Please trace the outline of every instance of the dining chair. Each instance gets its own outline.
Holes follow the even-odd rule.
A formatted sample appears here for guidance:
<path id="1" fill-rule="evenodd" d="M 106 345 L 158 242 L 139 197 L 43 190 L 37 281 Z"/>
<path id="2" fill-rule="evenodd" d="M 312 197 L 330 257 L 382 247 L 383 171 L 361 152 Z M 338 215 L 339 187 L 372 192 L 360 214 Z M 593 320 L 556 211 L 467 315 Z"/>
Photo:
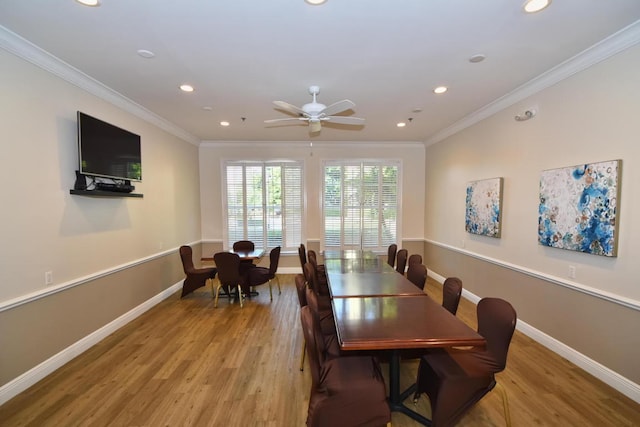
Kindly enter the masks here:
<path id="1" fill-rule="evenodd" d="M 313 266 L 314 276 L 315 283 L 312 284 L 317 287 L 315 288 L 319 295 L 329 295 L 328 287 L 328 283 L 326 275 L 326 271 L 324 270 L 324 266 L 321 268 L 318 267 L 315 251 L 309 250 L 308 253 L 308 263 Z"/>
<path id="2" fill-rule="evenodd" d="M 454 315 L 456 315 L 462 291 L 462 282 L 460 278 L 454 277 L 450 277 L 444 280 L 443 287 L 443 297 L 442 306 Z"/>
<path id="3" fill-rule="evenodd" d="M 303 274 L 297 274 L 294 279 L 295 284 L 300 308 L 304 307 L 308 305 L 306 297 L 307 285 L 306 280 Z M 305 343 L 304 334 L 303 339 L 300 364 L 300 371 L 304 371 L 304 364 L 306 352 L 305 349 L 306 344 Z"/>
<path id="4" fill-rule="evenodd" d="M 393 268 L 395 267 L 395 263 L 397 250 L 397 244 L 390 244 L 388 248 L 387 260 L 387 264 Z"/>
<path id="5" fill-rule="evenodd" d="M 212 280 L 216 277 L 217 269 L 215 268 L 194 268 L 192 249 L 190 246 L 183 245 L 179 248 L 179 252 L 186 277 L 183 283 L 181 298 L 190 293 L 201 286 L 205 286 L 207 281 L 211 279 L 212 297 L 214 293 Z"/>
<path id="6" fill-rule="evenodd" d="M 413 264 L 422 264 L 422 256 L 419 254 L 413 254 L 409 256 L 407 265 L 410 266 Z"/>
<path id="7" fill-rule="evenodd" d="M 232 248 L 234 252 L 244 252 L 242 251 L 250 252 L 255 250 L 255 246 L 254 242 L 247 240 L 241 240 L 233 243 Z M 250 270 L 256 267 L 252 259 L 241 259 L 240 264 L 240 273 L 242 277 L 248 274 Z"/>
<path id="8" fill-rule="evenodd" d="M 252 241 L 246 240 L 241 240 L 233 243 L 232 247 L 233 251 L 250 251 L 248 252 L 255 250 L 255 245 Z"/>
<path id="9" fill-rule="evenodd" d="M 235 288 L 237 292 L 240 306 L 243 307 L 243 289 L 242 277 L 240 274 L 240 258 L 238 254 L 227 252 L 219 252 L 214 255 L 214 261 L 218 270 L 218 285 L 216 289 L 214 307 L 217 307 L 220 290 L 223 289 L 230 295 L 233 288 Z"/>
<path id="10" fill-rule="evenodd" d="M 270 264 L 269 268 L 256 266 L 248 271 L 246 279 L 248 285 L 253 287 L 267 283 L 269 284 L 270 298 L 271 302 L 273 300 L 272 295 L 272 280 L 276 280 L 278 287 L 279 294 L 281 294 L 281 289 L 279 279 L 276 275 L 280 257 L 281 247 L 277 246 L 270 251 Z"/>
<path id="11" fill-rule="evenodd" d="M 425 354 L 421 359 L 418 370 L 416 395 L 413 396 L 415 402 L 420 393 L 426 393 L 430 400 L 432 411 L 432 427 L 453 425 L 483 397 L 497 385 L 495 374 L 505 370 L 508 350 L 515 329 L 517 314 L 509 302 L 498 298 L 482 298 L 477 306 L 478 333 L 486 339 L 486 348 L 482 350 L 435 349 Z M 510 417 L 506 392 L 502 386 L 498 387 L 502 395 L 504 415 L 507 425 L 510 425 Z"/>
<path id="12" fill-rule="evenodd" d="M 312 379 L 306 424 L 309 427 L 348 426 L 379 426 L 388 425 L 391 420 L 390 408 L 387 402 L 385 385 L 379 364 L 370 356 L 357 356 L 332 358 L 327 357 L 319 328 L 309 306 L 301 307 L 301 321 Z"/>
<path id="13" fill-rule="evenodd" d="M 318 264 L 317 260 L 317 256 L 316 252 L 312 250 L 308 250 L 307 255 L 308 261 L 312 263 L 318 274 L 318 277 L 321 282 L 326 282 L 326 272 L 325 265 L 323 264 Z"/>
<path id="14" fill-rule="evenodd" d="M 298 253 L 302 270 L 304 275 L 304 266 L 307 262 L 307 258 L 305 245 L 301 243 L 298 249 Z"/>
<path id="15" fill-rule="evenodd" d="M 397 251 L 397 255 L 396 259 L 397 263 L 396 267 L 396 271 L 404 275 L 405 271 L 406 263 L 407 263 L 408 251 L 405 249 L 401 249 Z"/>
<path id="16" fill-rule="evenodd" d="M 426 282 L 427 276 L 427 269 L 423 264 L 419 263 L 417 264 L 409 264 L 407 272 L 407 279 L 423 291 Z"/>

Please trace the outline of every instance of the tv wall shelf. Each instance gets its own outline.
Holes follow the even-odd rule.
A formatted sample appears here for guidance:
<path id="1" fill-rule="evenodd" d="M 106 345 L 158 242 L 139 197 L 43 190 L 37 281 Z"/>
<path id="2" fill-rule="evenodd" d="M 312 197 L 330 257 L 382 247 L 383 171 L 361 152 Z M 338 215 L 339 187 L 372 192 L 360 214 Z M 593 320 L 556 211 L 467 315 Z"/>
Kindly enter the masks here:
<path id="1" fill-rule="evenodd" d="M 115 192 L 111 191 L 91 190 L 79 190 L 71 189 L 69 194 L 76 195 L 95 197 L 125 197 L 142 198 L 144 194 L 135 193 Z"/>

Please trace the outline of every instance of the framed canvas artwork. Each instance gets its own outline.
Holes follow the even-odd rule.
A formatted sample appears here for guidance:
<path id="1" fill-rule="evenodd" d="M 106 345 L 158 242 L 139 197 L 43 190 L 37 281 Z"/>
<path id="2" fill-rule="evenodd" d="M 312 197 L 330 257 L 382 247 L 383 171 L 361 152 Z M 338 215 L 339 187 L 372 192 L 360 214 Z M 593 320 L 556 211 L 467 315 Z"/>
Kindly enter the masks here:
<path id="1" fill-rule="evenodd" d="M 465 227 L 466 231 L 470 233 L 491 237 L 499 238 L 501 234 L 502 188 L 503 178 L 488 179 L 470 182 L 467 187 L 466 196 L 466 204 Z"/>
<path id="2" fill-rule="evenodd" d="M 538 240 L 541 245 L 599 255 L 613 257 L 617 255 L 617 231 L 621 160 L 614 160 L 543 171 L 540 180 L 540 190 Z"/>

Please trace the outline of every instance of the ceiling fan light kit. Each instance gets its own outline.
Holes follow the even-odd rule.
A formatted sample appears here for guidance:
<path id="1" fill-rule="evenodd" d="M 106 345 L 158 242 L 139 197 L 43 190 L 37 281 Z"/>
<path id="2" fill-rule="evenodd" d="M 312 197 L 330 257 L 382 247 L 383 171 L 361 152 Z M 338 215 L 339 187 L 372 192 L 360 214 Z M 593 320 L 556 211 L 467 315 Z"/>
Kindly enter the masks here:
<path id="1" fill-rule="evenodd" d="M 364 125 L 365 119 L 356 117 L 346 116 L 336 116 L 334 115 L 348 110 L 354 107 L 355 103 L 347 99 L 336 102 L 328 106 L 317 102 L 317 96 L 320 91 L 320 87 L 314 85 L 309 87 L 309 94 L 313 97 L 312 102 L 305 104 L 300 108 L 284 101 L 273 101 L 278 108 L 296 116 L 297 117 L 265 120 L 264 123 L 269 124 L 288 121 L 306 121 L 309 125 L 309 133 L 316 133 L 321 130 L 322 122 L 350 125 Z"/>

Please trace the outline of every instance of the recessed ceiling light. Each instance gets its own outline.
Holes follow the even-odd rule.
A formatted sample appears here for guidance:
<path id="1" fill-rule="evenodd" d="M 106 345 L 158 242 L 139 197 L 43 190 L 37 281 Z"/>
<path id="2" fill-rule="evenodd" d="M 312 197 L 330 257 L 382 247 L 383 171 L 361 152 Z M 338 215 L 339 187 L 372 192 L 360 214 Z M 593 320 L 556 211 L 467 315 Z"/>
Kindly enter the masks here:
<path id="1" fill-rule="evenodd" d="M 156 55 L 152 52 L 148 50 L 143 49 L 139 49 L 138 51 L 137 49 L 137 54 L 142 57 L 148 59 L 154 58 L 155 56 Z"/>
<path id="2" fill-rule="evenodd" d="M 434 93 L 439 94 L 445 93 L 448 89 L 446 86 L 439 86 L 433 89 L 433 91 Z"/>
<path id="3" fill-rule="evenodd" d="M 551 1 L 552 0 L 527 0 L 523 6 L 524 11 L 528 13 L 533 13 L 538 12 L 544 9 L 550 5 Z"/>
<path id="4" fill-rule="evenodd" d="M 474 55 L 469 58 L 469 62 L 474 63 L 478 63 L 483 61 L 486 57 L 484 54 L 477 54 L 475 55 Z"/>
<path id="5" fill-rule="evenodd" d="M 398 122 L 396 126 L 400 128 L 405 127 L 406 125 L 406 123 L 404 122 Z"/>
<path id="6" fill-rule="evenodd" d="M 211 111 L 214 109 L 210 106 L 203 106 L 202 109 L 206 111 Z"/>
<path id="7" fill-rule="evenodd" d="M 226 127 L 230 125 L 231 124 L 227 121 L 221 121 L 220 124 L 221 126 Z"/>
<path id="8" fill-rule="evenodd" d="M 191 85 L 185 84 L 184 84 L 180 86 L 180 89 L 185 92 L 193 92 L 194 90 L 194 89 Z"/>
<path id="9" fill-rule="evenodd" d="M 100 6 L 100 0 L 75 0 L 79 3 L 86 6 L 95 7 Z"/>
<path id="10" fill-rule="evenodd" d="M 311 5 L 320 5 L 324 4 L 327 0 L 305 0 L 305 2 Z"/>

